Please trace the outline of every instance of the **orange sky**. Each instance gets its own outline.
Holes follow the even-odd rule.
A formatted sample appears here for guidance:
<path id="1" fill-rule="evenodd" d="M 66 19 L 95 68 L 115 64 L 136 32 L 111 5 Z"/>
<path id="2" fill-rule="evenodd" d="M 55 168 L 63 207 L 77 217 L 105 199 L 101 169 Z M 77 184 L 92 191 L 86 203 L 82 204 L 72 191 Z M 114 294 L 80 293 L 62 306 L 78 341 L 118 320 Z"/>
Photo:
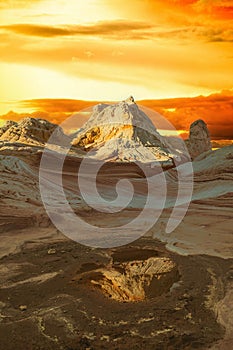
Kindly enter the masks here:
<path id="1" fill-rule="evenodd" d="M 20 100 L 44 99 L 112 100 L 121 100 L 132 94 L 137 100 L 158 99 L 166 99 L 172 105 L 171 98 L 190 97 L 202 95 L 213 97 L 192 99 L 195 106 L 191 107 L 189 99 L 183 99 L 181 105 L 164 110 L 165 107 L 154 103 L 156 108 L 162 108 L 164 113 L 179 126 L 179 118 L 188 121 L 192 120 L 194 114 L 198 117 L 206 118 L 212 129 L 216 130 L 218 123 L 224 124 L 218 137 L 231 135 L 232 104 L 215 100 L 217 95 L 232 96 L 233 26 L 233 0 L 84 0 L 0 0 L 0 114 L 5 115 L 10 109 L 17 113 L 32 112 L 39 109 L 32 103 L 16 103 Z M 59 112 L 61 100 L 57 106 Z M 43 111 L 49 113 L 43 106 Z M 178 100 L 174 100 L 175 106 Z"/>

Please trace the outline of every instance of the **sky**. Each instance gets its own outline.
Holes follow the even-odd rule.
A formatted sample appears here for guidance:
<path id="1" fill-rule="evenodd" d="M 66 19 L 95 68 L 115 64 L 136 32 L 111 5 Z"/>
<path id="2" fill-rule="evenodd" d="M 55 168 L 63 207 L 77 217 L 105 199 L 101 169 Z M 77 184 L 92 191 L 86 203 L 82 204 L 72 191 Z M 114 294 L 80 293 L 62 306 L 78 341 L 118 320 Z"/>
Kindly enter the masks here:
<path id="1" fill-rule="evenodd" d="M 159 109 L 179 128 L 187 128 L 187 124 L 194 118 L 206 118 L 215 138 L 233 138 L 232 74 L 233 48 L 233 0 L 71 0 L 0 0 L 0 125 L 5 120 L 11 110 L 11 117 L 17 119 L 24 113 L 40 113 L 57 121 L 75 109 L 91 105 L 91 101 L 113 101 L 125 99 L 132 94 L 136 100 L 143 100 L 148 106 Z M 221 131 L 216 131 L 222 122 Z"/>

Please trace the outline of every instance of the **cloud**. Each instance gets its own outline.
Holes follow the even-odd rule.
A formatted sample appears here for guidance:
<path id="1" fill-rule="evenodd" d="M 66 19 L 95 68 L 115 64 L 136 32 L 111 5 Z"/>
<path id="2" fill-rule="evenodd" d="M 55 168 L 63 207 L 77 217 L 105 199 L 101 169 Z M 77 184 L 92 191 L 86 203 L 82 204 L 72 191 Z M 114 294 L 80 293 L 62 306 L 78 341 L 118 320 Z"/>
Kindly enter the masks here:
<path id="1" fill-rule="evenodd" d="M 19 102 L 19 106 L 22 108 L 36 109 L 45 112 L 53 113 L 57 112 L 70 113 L 76 112 L 94 105 L 98 103 L 99 102 L 93 101 L 86 101 L 71 99 L 34 99 L 32 100 L 24 100 Z"/>
<path id="2" fill-rule="evenodd" d="M 55 27 L 46 26 L 29 24 L 14 24 L 12 25 L 0 26 L 0 29 L 16 33 L 17 34 L 21 34 L 30 36 L 49 37 L 59 36 L 70 35 L 71 32 L 68 29 Z"/>
<path id="3" fill-rule="evenodd" d="M 80 127 L 84 124 L 88 117 L 88 115 L 84 113 L 79 113 L 79 112 L 87 109 L 99 103 L 95 101 L 86 101 L 70 99 L 35 99 L 31 100 L 23 100 L 18 102 L 15 106 L 21 108 L 35 111 L 31 112 L 17 113 L 13 111 L 9 111 L 9 112 L 0 116 L 0 123 L 4 125 L 4 121 L 10 120 L 17 121 L 27 117 L 46 119 L 56 124 L 60 124 L 67 118 L 74 114 L 78 114 L 78 118 L 75 119 L 76 127 Z"/>
<path id="4" fill-rule="evenodd" d="M 116 20 L 114 21 L 110 21 L 98 22 L 94 24 L 88 25 L 79 25 L 73 26 L 69 25 L 59 26 L 51 26 L 35 24 L 15 24 L 0 26 L 0 29 L 18 34 L 29 36 L 47 37 L 68 36 L 109 36 L 113 35 L 121 39 L 125 38 L 124 34 L 129 38 L 146 38 L 147 33 L 146 30 L 150 30 L 154 27 L 147 23 L 136 22 L 132 21 L 120 20 Z"/>
<path id="5" fill-rule="evenodd" d="M 213 94 L 209 96 L 202 96 L 191 98 L 182 98 L 158 100 L 148 100 L 142 101 L 142 104 L 161 113 L 163 115 L 179 130 L 188 130 L 191 123 L 198 119 L 203 119 L 207 124 L 213 139 L 233 139 L 233 93 L 231 89 L 218 94 Z"/>
<path id="6" fill-rule="evenodd" d="M 231 21 L 225 20 L 230 12 L 232 1 L 216 0 L 120 0 L 116 1 L 100 0 L 79 2 L 72 0 L 66 2 L 58 0 L 55 7 L 51 0 L 42 1 L 38 7 L 39 0 L 26 1 L 6 0 L 6 4 L 11 11 L 2 12 L 3 21 L 0 27 L 1 75 L 1 99 L 15 100 L 23 98 L 64 96 L 73 98 L 77 96 L 77 91 L 82 91 L 78 98 L 97 98 L 94 94 L 113 97 L 119 96 L 123 88 L 139 92 L 140 98 L 164 96 L 191 96 L 232 87 L 232 76 L 231 78 L 233 27 Z M 28 72 L 35 70 L 36 83 L 32 87 Z M 75 12 L 77 2 L 88 16 Z M 96 84 L 103 84 L 98 91 L 92 86 Z M 30 3 L 37 5 L 32 8 L 24 9 Z M 14 7 L 20 3 L 22 8 L 14 11 Z M 57 78 L 50 79 L 51 74 L 56 72 Z M 101 22 L 92 23 L 100 18 Z M 54 92 L 51 86 L 54 80 Z M 42 16 L 39 20 L 34 16 Z M 91 22 L 83 24 L 85 20 Z"/>
<path id="7" fill-rule="evenodd" d="M 182 28 L 169 28 L 156 26 L 148 23 L 124 20 L 116 20 L 114 21 L 103 21 L 88 25 L 72 25 L 52 26 L 36 24 L 13 24 L 0 26 L 0 30 L 30 37 L 52 38 L 57 37 L 87 36 L 91 37 L 95 36 L 106 37 L 121 40 L 135 40 L 162 39 L 160 40 L 171 39 L 190 42 L 190 38 L 209 42 L 233 42 L 233 28 L 227 27 L 223 27 L 219 24 L 213 27 L 209 26 L 208 27 L 200 25 L 196 26 L 186 26 Z"/>
<path id="8" fill-rule="evenodd" d="M 225 20 L 232 19 L 233 11 L 233 1 L 231 0 L 199 0 L 194 3 L 193 8 L 198 12 L 206 12 L 211 16 L 216 19 L 221 19 Z"/>
<path id="9" fill-rule="evenodd" d="M 165 39 L 175 39 L 184 43 L 186 41 L 190 41 L 190 37 L 193 40 L 198 40 L 204 42 L 233 42 L 233 30 L 226 28 L 221 28 L 211 27 L 207 28 L 204 26 L 198 25 L 200 26 L 194 26 L 177 29 L 158 31 L 154 31 L 150 33 L 151 37 Z"/>
<path id="10" fill-rule="evenodd" d="M 45 72 L 38 79 L 38 93 L 32 95 L 28 84 L 29 94 L 25 93 L 25 98 L 38 97 L 54 97 L 58 96 L 75 97 L 75 91 L 83 88 L 77 79 L 95 80 L 102 83 L 103 87 L 102 97 L 109 96 L 109 89 L 107 84 L 111 82 L 132 85 L 132 90 L 142 88 L 141 98 L 145 97 L 193 95 L 232 87 L 232 79 L 229 73 L 232 65 L 231 59 L 225 56 L 230 56 L 230 46 L 216 43 L 195 43 L 191 34 L 186 44 L 179 44 L 177 39 L 168 40 L 161 38 L 160 42 L 147 40 L 133 40 L 129 43 L 110 39 L 106 37 L 106 40 L 94 40 L 89 35 L 82 39 L 74 37 L 58 37 L 51 40 L 42 40 L 38 37 L 8 35 L 6 40 L 2 40 L 1 45 L 5 45 L 1 50 L 1 61 L 7 63 L 10 71 L 10 64 L 23 65 L 26 76 L 21 78 L 21 83 L 23 87 L 27 78 L 26 66 L 38 67 L 61 73 L 77 84 L 77 89 L 70 90 L 70 95 L 64 94 L 61 85 L 61 93 L 52 93 L 46 86 L 46 75 L 50 76 Z M 15 95 L 6 96 L 5 99 L 19 99 L 18 92 L 13 86 L 19 84 L 19 79 L 9 90 L 16 91 Z M 95 98 L 93 90 L 92 96 L 81 94 L 82 98 Z M 118 34 L 121 38 L 126 38 L 124 33 Z M 57 78 L 56 89 L 59 84 L 59 78 Z M 116 93 L 112 90 L 112 99 Z M 2 80 L 2 91 L 4 91 L 4 85 Z M 143 93 L 146 89 L 151 93 Z M 215 46 L 221 46 L 221 50 Z M 118 51 L 121 55 L 115 55 Z M 40 88 L 43 82 L 44 88 Z M 108 90 L 106 95 L 105 88 Z"/>
<path id="11" fill-rule="evenodd" d="M 211 28 L 211 29 L 204 31 L 203 32 L 203 36 L 210 42 L 233 42 L 233 28 L 232 30 L 227 28 L 225 29 L 221 28 L 217 29 L 215 28 Z"/>

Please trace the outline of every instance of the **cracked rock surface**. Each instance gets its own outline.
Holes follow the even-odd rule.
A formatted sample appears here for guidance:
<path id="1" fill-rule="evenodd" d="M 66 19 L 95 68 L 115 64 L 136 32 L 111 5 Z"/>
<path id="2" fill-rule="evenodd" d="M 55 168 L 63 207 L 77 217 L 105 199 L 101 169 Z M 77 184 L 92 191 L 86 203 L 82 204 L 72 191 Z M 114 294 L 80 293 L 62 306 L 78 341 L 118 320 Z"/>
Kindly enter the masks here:
<path id="1" fill-rule="evenodd" d="M 224 300 L 225 290 L 230 280 L 232 261 L 209 256 L 180 256 L 167 251 L 164 245 L 154 240 L 145 238 L 129 246 L 115 249 L 96 249 L 85 247 L 70 241 L 50 230 L 50 237 L 45 229 L 30 230 L 30 235 L 17 251 L 1 258 L 0 263 L 0 319 L 1 349 L 8 350 L 58 350 L 86 350 L 131 349 L 135 350 L 198 349 L 209 349 L 224 337 L 224 330 L 217 321 L 214 309 L 217 302 L 219 317 L 226 319 L 226 308 L 222 308 L 222 304 L 230 306 L 228 294 Z M 147 285 L 151 274 L 158 276 L 166 271 L 168 276 L 176 268 L 180 274 L 171 280 L 159 294 L 146 294 L 146 299 L 132 302 L 123 302 L 106 295 L 89 280 L 97 277 L 98 270 L 107 272 L 110 266 L 126 269 L 120 273 L 131 278 L 131 281 L 138 279 L 138 291 L 142 292 L 140 285 L 140 268 L 145 272 L 143 287 Z M 128 287 L 133 293 L 135 284 Z M 51 249 L 55 250 L 54 254 L 48 254 Z M 229 341 L 230 332 L 225 335 Z M 104 274 L 100 275 L 99 282 Z M 110 271 L 108 276 L 112 276 Z"/>

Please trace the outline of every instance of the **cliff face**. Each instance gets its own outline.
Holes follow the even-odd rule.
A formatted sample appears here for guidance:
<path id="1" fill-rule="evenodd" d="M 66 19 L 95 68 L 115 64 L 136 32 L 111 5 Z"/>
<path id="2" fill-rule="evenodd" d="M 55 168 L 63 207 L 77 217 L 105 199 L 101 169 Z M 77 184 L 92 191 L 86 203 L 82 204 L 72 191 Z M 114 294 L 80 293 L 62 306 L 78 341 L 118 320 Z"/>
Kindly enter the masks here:
<path id="1" fill-rule="evenodd" d="M 187 147 L 189 152 L 192 159 L 194 159 L 198 156 L 203 153 L 211 150 L 212 149 L 210 136 L 208 128 L 206 124 L 203 120 L 200 119 L 192 123 L 190 127 L 189 138 L 186 142 Z"/>

